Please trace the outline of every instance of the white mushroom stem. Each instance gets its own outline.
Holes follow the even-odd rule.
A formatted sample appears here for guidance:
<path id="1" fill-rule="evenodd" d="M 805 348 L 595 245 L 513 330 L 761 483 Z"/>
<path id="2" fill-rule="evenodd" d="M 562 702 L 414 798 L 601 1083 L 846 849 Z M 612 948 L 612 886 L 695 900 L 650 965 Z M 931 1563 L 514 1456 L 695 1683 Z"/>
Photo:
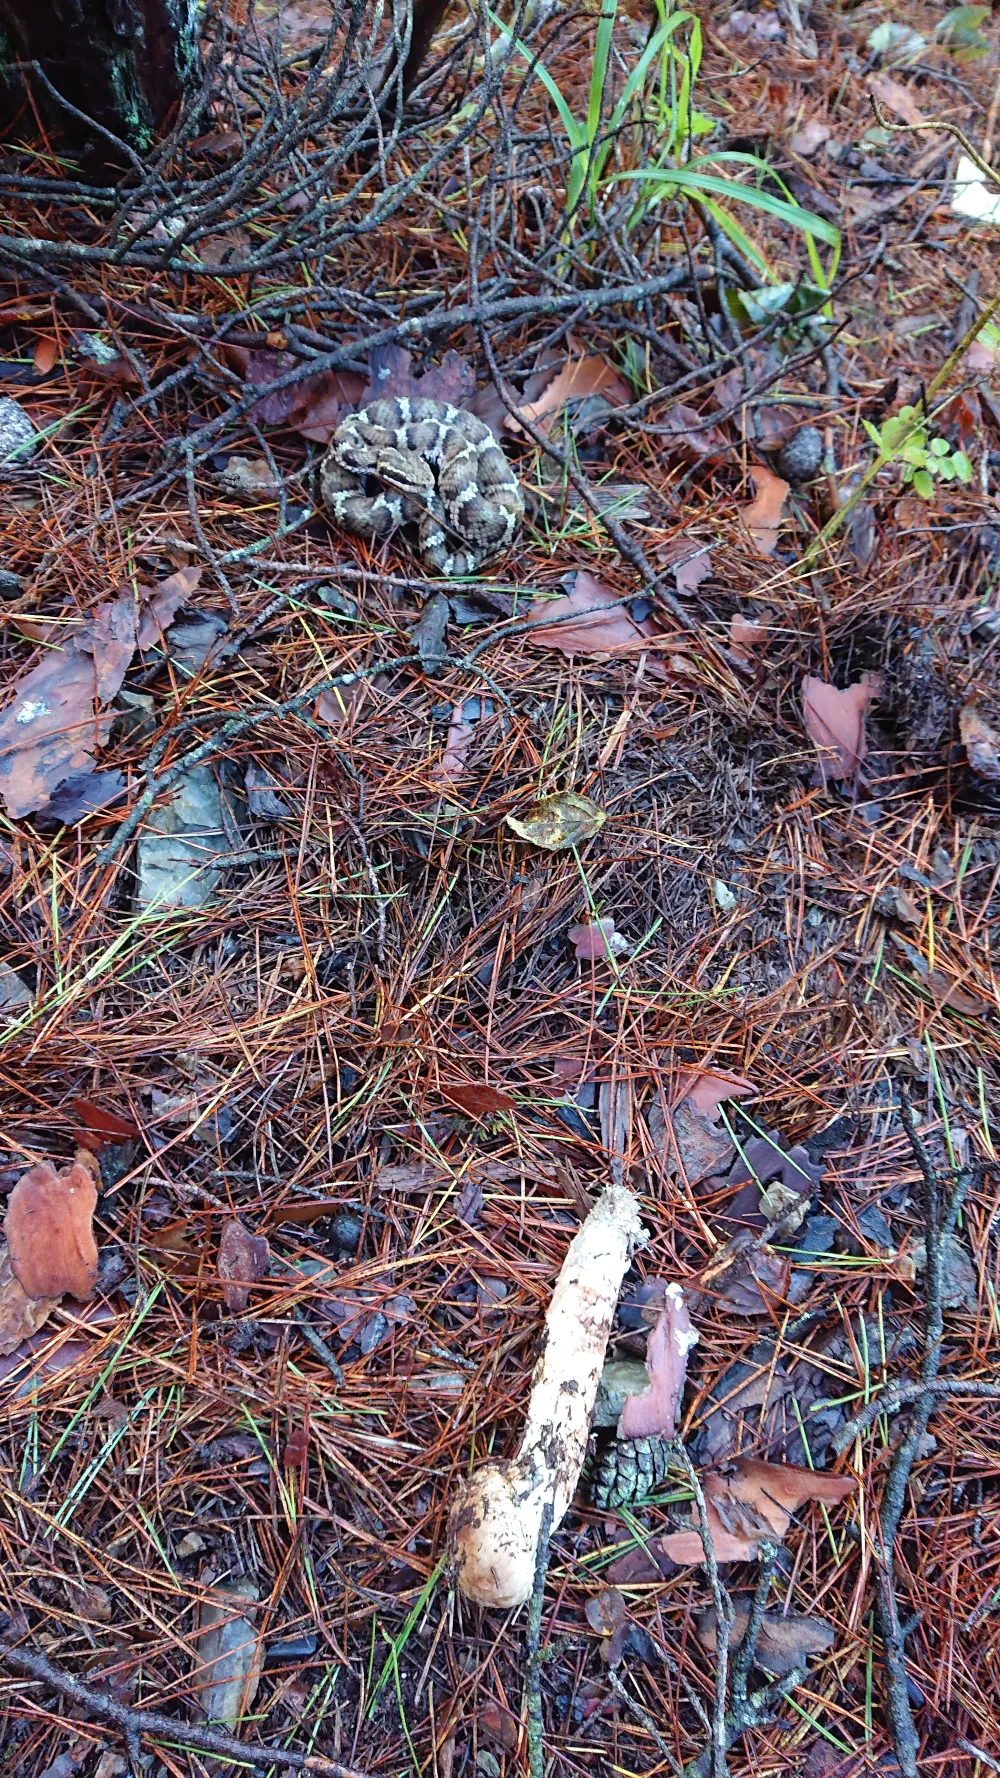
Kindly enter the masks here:
<path id="1" fill-rule="evenodd" d="M 462 1593 L 477 1604 L 507 1609 L 521 1604 L 531 1595 L 539 1533 L 546 1503 L 552 1501 L 552 1530 L 559 1526 L 573 1497 L 585 1457 L 592 1414 L 620 1287 L 634 1249 L 647 1239 L 632 1194 L 621 1185 L 608 1186 L 569 1246 L 546 1316 L 546 1344 L 534 1372 L 524 1436 L 516 1458 L 483 1464 L 465 1484 L 450 1511 L 449 1538 L 457 1583 Z"/>

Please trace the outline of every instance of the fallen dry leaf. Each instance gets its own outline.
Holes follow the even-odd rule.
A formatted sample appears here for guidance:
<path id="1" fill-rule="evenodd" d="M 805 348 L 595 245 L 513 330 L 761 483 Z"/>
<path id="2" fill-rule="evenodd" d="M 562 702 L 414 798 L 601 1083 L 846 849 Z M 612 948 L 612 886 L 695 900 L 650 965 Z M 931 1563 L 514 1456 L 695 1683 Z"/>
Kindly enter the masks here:
<path id="1" fill-rule="evenodd" d="M 0 1356 L 6 1356 L 14 1352 L 19 1345 L 43 1326 L 60 1300 L 58 1296 L 43 1298 L 34 1298 L 28 1295 L 15 1275 L 7 1245 L 3 1242 L 0 1246 Z"/>
<path id="2" fill-rule="evenodd" d="M 494 1116 L 503 1113 L 511 1113 L 516 1109 L 514 1099 L 486 1082 L 452 1082 L 441 1084 L 440 1091 L 446 1101 L 467 1115 L 474 1117 Z"/>
<path id="3" fill-rule="evenodd" d="M 516 432 L 523 430 L 518 420 L 525 420 L 547 434 L 556 415 L 571 403 L 599 394 L 612 406 L 627 405 L 630 399 L 629 390 L 613 367 L 602 358 L 589 354 L 567 362 L 554 376 L 541 395 L 518 409 L 518 417 L 507 415 L 507 429 Z"/>
<path id="4" fill-rule="evenodd" d="M 250 411 L 252 417 L 269 426 L 286 426 L 317 442 L 329 443 L 345 412 L 361 402 L 368 387 L 367 380 L 357 372 L 327 371 L 307 376 L 292 386 L 262 397 Z M 301 362 L 293 353 L 248 349 L 229 345 L 222 348 L 226 362 L 249 384 L 264 387 L 296 367 Z"/>
<path id="5" fill-rule="evenodd" d="M 144 602 L 136 640 L 137 649 L 145 650 L 153 646 L 170 626 L 177 612 L 199 585 L 202 573 L 201 566 L 189 566 L 180 569 L 152 589 L 140 589 Z"/>
<path id="6" fill-rule="evenodd" d="M 79 1097 L 70 1100 L 70 1108 L 85 1130 L 87 1144 L 94 1148 L 93 1138 L 97 1137 L 99 1141 L 121 1143 L 137 1140 L 142 1132 L 134 1122 L 95 1104 L 88 1099 Z"/>
<path id="7" fill-rule="evenodd" d="M 794 1613 L 786 1614 L 765 1612 L 761 1620 L 753 1663 L 773 1676 L 785 1676 L 795 1668 L 808 1666 L 809 1657 L 828 1652 L 835 1640 L 835 1629 L 826 1619 Z M 737 1598 L 733 1600 L 734 1618 L 730 1639 L 730 1649 L 738 1649 L 744 1640 L 750 1615 L 750 1600 Z M 716 1614 L 712 1607 L 697 1615 L 696 1625 L 699 1640 L 708 1653 L 714 1654 L 716 1646 Z"/>
<path id="8" fill-rule="evenodd" d="M 748 1316 L 771 1315 L 775 1302 L 786 1297 L 791 1271 L 790 1256 L 777 1253 L 768 1245 L 757 1247 L 754 1231 L 746 1229 L 739 1231 L 713 1258 L 711 1262 L 686 1288 L 695 1308 L 700 1297 L 725 1304 L 736 1312 Z"/>
<path id="9" fill-rule="evenodd" d="M 567 936 L 579 960 L 590 961 L 605 959 L 621 954 L 629 949 L 629 941 L 616 930 L 614 917 L 608 916 L 569 927 Z"/>
<path id="10" fill-rule="evenodd" d="M 475 733 L 475 722 L 466 719 L 467 700 L 453 706 L 444 750 L 440 759 L 431 772 L 432 782 L 443 783 L 452 781 L 464 771 L 466 758 Z"/>
<path id="11" fill-rule="evenodd" d="M 712 1069 L 696 1073 L 684 1071 L 679 1077 L 680 1097 L 687 1100 L 695 1110 L 714 1121 L 718 1119 L 722 1103 L 729 1099 L 741 1099 L 753 1094 L 757 1090 L 753 1082 L 746 1078 L 718 1070 Z"/>
<path id="12" fill-rule="evenodd" d="M 673 566 L 672 571 L 678 592 L 685 595 L 693 594 L 704 580 L 711 578 L 713 571 L 711 552 L 708 548 L 703 547 L 693 554 L 687 556 Z"/>
<path id="13" fill-rule="evenodd" d="M 131 595 L 98 605 L 91 621 L 66 644 L 50 648 L 40 662 L 14 682 L 13 698 L 0 717 L 0 792 L 13 819 L 43 809 L 59 786 L 69 778 L 89 771 L 96 748 L 107 740 L 111 717 L 98 715 L 98 706 L 107 703 L 118 692 L 136 645 L 137 608 Z"/>
<path id="14" fill-rule="evenodd" d="M 601 656 L 637 655 L 658 643 L 658 630 L 648 617 L 637 623 L 631 616 L 625 602 L 586 570 L 578 570 L 568 591 L 554 598 L 539 598 L 532 603 L 528 615 L 531 621 L 548 620 L 541 627 L 527 632 L 524 640 L 533 648 L 554 648 L 571 657 L 581 654 Z M 647 669 L 662 676 L 664 670 L 658 661 L 647 662 Z"/>
<path id="15" fill-rule="evenodd" d="M 48 375 L 54 367 L 58 356 L 58 347 L 56 339 L 52 336 L 40 336 L 37 340 L 33 356 L 34 369 L 40 375 Z"/>
<path id="16" fill-rule="evenodd" d="M 223 1283 L 223 1295 L 226 1306 L 231 1313 L 242 1315 L 249 1303 L 250 1287 L 267 1276 L 270 1263 L 270 1250 L 266 1237 L 253 1234 L 236 1218 L 226 1223 L 221 1236 L 218 1257 L 218 1274 Z"/>
<path id="17" fill-rule="evenodd" d="M 775 1465 L 742 1456 L 718 1471 L 709 1471 L 703 1478 L 707 1521 L 717 1561 L 753 1559 L 762 1539 L 781 1542 L 795 1513 L 810 1499 L 836 1505 L 856 1490 L 856 1478 L 835 1476 L 792 1465 Z M 705 1560 L 696 1514 L 694 1527 L 661 1538 L 663 1552 L 682 1565 Z"/>
<path id="18" fill-rule="evenodd" d="M 730 621 L 730 645 L 732 653 L 739 659 L 748 664 L 752 661 L 753 652 L 761 647 L 767 639 L 768 629 L 766 625 L 737 613 L 733 615 Z"/>
<path id="19" fill-rule="evenodd" d="M 541 798 L 529 805 L 522 817 L 506 816 L 506 825 L 520 838 L 542 849 L 553 851 L 579 845 L 598 833 L 606 821 L 606 812 L 587 798 L 573 791 L 565 791 Z"/>
<path id="20" fill-rule="evenodd" d="M 760 554 L 771 555 L 777 546 L 784 505 L 790 490 L 789 484 L 764 466 L 754 465 L 750 472 L 755 490 L 754 502 L 740 510 L 740 515 Z"/>
<path id="21" fill-rule="evenodd" d="M 368 692 L 368 681 L 358 680 L 345 685 L 327 689 L 319 696 L 315 709 L 316 718 L 334 728 L 342 727 L 360 709 Z"/>
<path id="22" fill-rule="evenodd" d="M 880 72 L 871 75 L 869 79 L 870 89 L 882 106 L 906 123 L 912 126 L 920 125 L 925 121 L 924 115 L 907 89 L 886 73 Z"/>
<path id="23" fill-rule="evenodd" d="M 662 423 L 660 430 L 665 455 L 693 465 L 718 460 L 728 454 L 730 447 L 716 425 L 692 408 L 678 402 L 672 407 Z"/>
<path id="24" fill-rule="evenodd" d="M 259 1637 L 251 1619 L 256 1613 L 241 1614 L 239 1609 L 256 1603 L 259 1596 L 257 1587 L 250 1581 L 227 1581 L 213 1588 L 210 1597 L 201 1601 L 198 1607 L 198 1628 L 194 1683 L 205 1716 L 234 1730 L 251 1707 L 259 1686 L 263 1655 Z"/>
<path id="25" fill-rule="evenodd" d="M 423 397 L 458 407 L 470 406 L 475 393 L 475 372 L 468 359 L 453 349 L 446 350 L 440 365 L 430 367 L 419 374 L 413 371 L 411 354 L 404 348 L 394 345 L 377 348 L 368 355 L 368 386 L 362 399 L 366 402 L 379 398 Z"/>
<path id="26" fill-rule="evenodd" d="M 93 1341 L 76 1337 L 76 1329 L 71 1338 L 69 1328 L 62 1331 L 47 1328 L 29 1336 L 10 1354 L 0 1358 L 0 1383 L 19 1369 L 25 1360 L 41 1349 L 42 1355 L 33 1374 L 48 1377 L 74 1365 L 93 1351 Z M 117 1319 L 115 1310 L 105 1302 L 86 1306 L 74 1312 L 74 1323 L 88 1323 L 97 1336 Z M 24 1388 L 23 1381 L 17 1388 Z"/>
<path id="27" fill-rule="evenodd" d="M 642 1393 L 626 1396 L 619 1425 L 619 1435 L 623 1438 L 639 1438 L 660 1435 L 672 1437 L 676 1429 L 677 1413 L 685 1385 L 689 1353 L 699 1338 L 691 1323 L 684 1292 L 676 1282 L 666 1284 L 664 1305 L 649 1336 L 646 1358 L 649 1387 Z"/>
<path id="28" fill-rule="evenodd" d="M 13 1272 L 30 1298 L 58 1298 L 67 1293 L 82 1303 L 91 1299 L 96 1285 L 98 1253 L 91 1226 L 98 1196 L 90 1171 L 77 1162 L 58 1174 L 49 1162 L 38 1163 L 22 1175 L 10 1195 L 4 1225 Z"/>
<path id="29" fill-rule="evenodd" d="M 831 126 L 821 119 L 816 118 L 807 120 L 790 136 L 789 145 L 793 152 L 804 158 L 811 158 L 830 138 L 833 132 Z"/>
<path id="30" fill-rule="evenodd" d="M 961 711 L 959 721 L 961 739 L 966 751 L 969 765 L 976 774 L 990 781 L 1000 781 L 1000 730 L 988 721 L 980 708 L 973 703 L 967 703 Z"/>
<path id="31" fill-rule="evenodd" d="M 866 682 L 857 682 L 843 689 L 836 688 L 814 676 L 808 675 L 803 679 L 801 691 L 804 721 L 809 736 L 820 752 L 819 770 L 824 783 L 853 777 L 867 752 L 864 722 L 866 708 L 876 694 L 878 688 Z"/>

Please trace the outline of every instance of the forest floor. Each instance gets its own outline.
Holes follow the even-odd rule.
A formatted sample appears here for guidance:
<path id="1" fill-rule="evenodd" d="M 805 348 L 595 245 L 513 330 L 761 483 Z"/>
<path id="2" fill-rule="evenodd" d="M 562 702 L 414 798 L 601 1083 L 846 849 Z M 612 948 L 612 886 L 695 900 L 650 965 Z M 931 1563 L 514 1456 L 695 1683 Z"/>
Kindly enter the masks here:
<path id="1" fill-rule="evenodd" d="M 235 1766 L 184 1738 L 206 1709 L 284 1773 L 310 1753 L 366 1773 L 505 1778 L 529 1765 L 524 1614 L 479 1611 L 451 1588 L 445 1522 L 458 1482 L 482 1453 L 515 1451 L 553 1283 L 578 1220 L 612 1176 L 633 1187 L 649 1237 L 627 1278 L 611 1352 L 641 1361 L 663 1280 L 685 1283 L 696 1333 L 678 1431 L 695 1466 L 740 1478 L 750 1457 L 853 1479 L 846 1499 L 795 1510 L 773 1576 L 770 1675 L 812 1651 L 773 1721 L 734 1739 L 728 1771 L 841 1778 L 914 1769 L 948 1778 L 1000 1770 L 995 1658 L 1000 1612 L 1000 1433 L 992 1400 L 935 1395 L 928 1429 L 887 1411 L 838 1445 L 845 1423 L 885 1385 L 930 1374 L 989 1384 L 1000 1342 L 997 1141 L 1000 867 L 1000 328 L 953 352 L 997 292 L 996 223 L 955 208 L 962 135 L 988 161 L 1000 94 L 996 34 L 982 9 L 814 6 L 703 15 L 695 151 L 758 156 L 713 168 L 773 200 L 759 207 L 677 190 L 634 224 L 624 182 L 600 184 L 588 225 L 559 241 L 567 175 L 565 121 L 543 83 L 512 62 L 500 102 L 469 125 L 467 19 L 446 27 L 433 103 L 389 170 L 414 185 L 385 224 L 341 236 L 321 269 L 233 273 L 259 225 L 231 205 L 191 275 L 139 263 L 2 261 L 0 386 L 45 438 L 4 476 L 0 557 L 6 709 L 0 710 L 0 1188 L 45 1162 L 96 1184 L 97 1286 L 23 1289 L 0 1257 L 3 1602 L 0 1773 L 32 1778 L 198 1777 Z M 715 1681 L 704 1567 L 674 1561 L 659 1540 L 691 1517 L 682 1469 L 615 1510 L 594 1498 L 594 1457 L 551 1547 L 540 1631 L 545 1770 L 670 1773 L 703 1756 Z M 527 494 L 526 520 L 503 558 L 461 584 L 438 581 L 403 537 L 377 545 L 340 529 L 317 502 L 315 469 L 335 426 L 383 372 L 380 390 L 469 403 L 498 432 Z M 3 159 L 10 236 L 102 241 L 101 203 L 56 189 L 74 170 L 23 117 Z M 858 492 L 884 426 L 949 367 L 926 432 L 945 440 L 927 499 L 891 460 Z M 574 118 L 585 118 L 597 27 L 586 11 L 537 14 L 531 41 Z M 517 835 L 537 799 L 571 791 L 605 814 L 599 830 L 552 851 Z M 178 1738 L 121 1730 L 51 1683 L 38 1658 L 122 1707 L 174 1716 Z M 199 180 L 229 176 L 242 151 L 227 87 L 190 155 Z M 896 1662 L 876 1623 L 887 1496 L 898 1485 Z M 647 16 L 618 11 L 604 113 L 648 40 Z M 726 1520 L 751 1555 L 721 1568 L 731 1594 L 753 1592 L 761 1501 Z M 304 4 L 281 15 L 293 83 L 325 28 Z M 39 747 L 14 726 L 41 685 L 64 715 Z M 86 1261 L 87 1232 L 35 1225 L 36 1279 L 63 1243 Z M 689 14 L 653 99 L 696 63 Z M 289 382 L 309 333 L 342 363 Z M 228 1695 L 216 1669 L 219 1613 L 232 1619 Z M 459 310 L 453 329 L 392 329 L 442 307 Z M 966 1193 L 951 1234 L 940 1222 L 955 1179 Z M 605 176 L 633 168 L 624 127 Z M 810 236 L 781 205 L 820 219 Z"/>

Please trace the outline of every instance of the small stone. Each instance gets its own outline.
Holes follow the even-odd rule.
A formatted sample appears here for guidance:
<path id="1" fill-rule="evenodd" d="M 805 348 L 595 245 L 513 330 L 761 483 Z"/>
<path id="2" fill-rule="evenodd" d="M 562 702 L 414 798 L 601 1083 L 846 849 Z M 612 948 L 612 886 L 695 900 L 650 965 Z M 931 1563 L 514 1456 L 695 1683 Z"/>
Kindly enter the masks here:
<path id="1" fill-rule="evenodd" d="M 341 1212 L 330 1218 L 329 1233 L 330 1244 L 341 1254 L 356 1254 L 361 1240 L 362 1224 L 360 1217 L 351 1213 Z"/>
<path id="2" fill-rule="evenodd" d="M 823 436 L 816 427 L 804 426 L 787 440 L 778 455 L 778 471 L 785 480 L 794 485 L 810 481 L 818 474 L 823 460 L 824 450 Z"/>
<path id="3" fill-rule="evenodd" d="M 41 436 L 28 416 L 13 398 L 0 395 L 0 465 L 11 465 L 24 462 L 33 455 L 41 440 Z"/>

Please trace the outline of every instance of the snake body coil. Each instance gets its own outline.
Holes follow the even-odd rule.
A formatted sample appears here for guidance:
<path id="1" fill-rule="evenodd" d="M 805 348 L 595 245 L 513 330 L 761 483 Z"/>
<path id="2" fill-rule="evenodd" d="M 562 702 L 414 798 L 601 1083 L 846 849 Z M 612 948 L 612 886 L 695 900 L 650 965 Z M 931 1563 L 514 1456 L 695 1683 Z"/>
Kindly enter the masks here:
<path id="1" fill-rule="evenodd" d="M 405 524 L 414 523 L 418 529 L 420 554 L 428 565 L 447 576 L 471 574 L 510 545 L 525 510 L 521 488 L 492 432 L 472 413 L 428 398 L 378 398 L 340 423 L 321 466 L 321 495 L 337 520 L 347 528 L 366 537 L 384 538 Z"/>

